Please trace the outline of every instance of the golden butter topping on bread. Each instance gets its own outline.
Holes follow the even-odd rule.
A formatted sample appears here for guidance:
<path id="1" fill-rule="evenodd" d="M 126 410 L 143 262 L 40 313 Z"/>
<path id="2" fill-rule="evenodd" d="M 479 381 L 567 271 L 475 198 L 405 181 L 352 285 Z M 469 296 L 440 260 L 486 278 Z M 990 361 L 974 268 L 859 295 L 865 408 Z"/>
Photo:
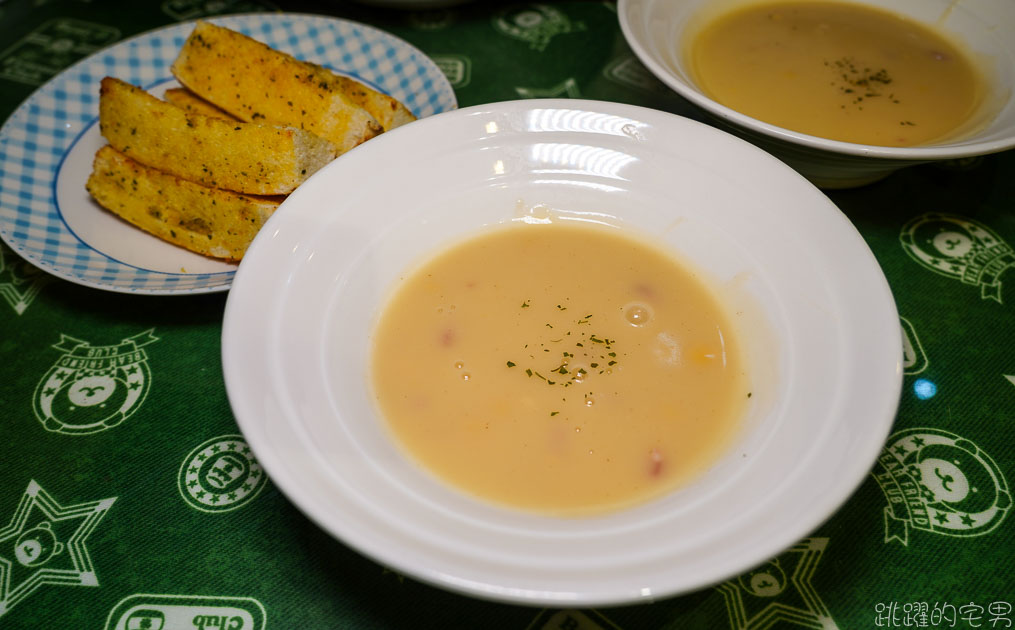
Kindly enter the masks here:
<path id="1" fill-rule="evenodd" d="M 347 82 L 338 80 L 335 74 L 321 67 L 302 61 L 235 31 L 205 22 L 198 22 L 171 68 L 173 75 L 191 91 L 244 121 L 285 124 L 309 131 L 330 141 L 343 153 L 382 132 L 382 127 L 370 113 L 346 94 Z"/>
<path id="2" fill-rule="evenodd" d="M 265 195 L 288 194 L 313 173 L 336 157 L 336 149 L 331 143 L 303 130 L 275 125 L 235 122 L 187 112 L 119 79 L 107 77 L 102 80 L 100 92 L 100 131 L 115 149 L 144 164 L 200 184 L 244 193 Z"/>
<path id="3" fill-rule="evenodd" d="M 189 113 L 193 113 L 235 121 L 240 120 L 219 108 L 213 104 L 199 97 L 185 88 L 173 88 L 166 90 L 163 97 L 165 101 L 177 106 Z"/>
<path id="4" fill-rule="evenodd" d="M 99 129 L 110 145 L 98 150 L 86 188 L 100 205 L 153 235 L 197 253 L 238 262 L 264 222 L 291 191 L 335 157 L 383 131 L 416 120 L 413 114 L 400 102 L 357 81 L 336 74 L 323 67 L 296 59 L 234 31 L 199 21 L 171 69 L 184 87 L 167 89 L 162 100 L 137 87 L 111 77 L 101 80 Z"/>
<path id="5" fill-rule="evenodd" d="M 282 197 L 256 197 L 203 186 L 140 164 L 107 145 L 96 153 L 91 174 L 86 184 L 87 190 L 102 206 L 134 225 L 162 239 L 201 254 L 234 262 L 239 261 L 260 228 L 282 201 Z"/>

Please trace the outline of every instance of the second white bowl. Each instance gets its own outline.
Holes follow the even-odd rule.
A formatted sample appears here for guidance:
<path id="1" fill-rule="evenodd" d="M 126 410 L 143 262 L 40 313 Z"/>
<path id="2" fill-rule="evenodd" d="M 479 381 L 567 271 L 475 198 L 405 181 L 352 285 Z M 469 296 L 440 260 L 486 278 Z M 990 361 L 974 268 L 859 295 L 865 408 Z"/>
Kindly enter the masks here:
<path id="1" fill-rule="evenodd" d="M 892 11 L 942 31 L 965 45 L 979 58 L 985 61 L 992 92 L 986 107 L 989 121 L 973 134 L 936 144 L 900 148 L 858 144 L 825 139 L 776 126 L 740 113 L 713 100 L 696 85 L 683 53 L 687 38 L 695 34 L 696 20 L 704 8 L 711 16 L 740 6 L 759 4 L 762 0 L 619 0 L 618 11 L 623 34 L 634 52 L 652 73 L 682 96 L 703 109 L 727 129 L 768 151 L 797 170 L 818 186 L 826 188 L 844 188 L 871 183 L 903 167 L 934 161 L 963 158 L 997 152 L 1015 147 L 1015 101 L 1011 98 L 1015 83 L 1015 4 L 1009 0 L 967 0 L 957 3 L 952 0 L 861 0 L 863 4 Z"/>

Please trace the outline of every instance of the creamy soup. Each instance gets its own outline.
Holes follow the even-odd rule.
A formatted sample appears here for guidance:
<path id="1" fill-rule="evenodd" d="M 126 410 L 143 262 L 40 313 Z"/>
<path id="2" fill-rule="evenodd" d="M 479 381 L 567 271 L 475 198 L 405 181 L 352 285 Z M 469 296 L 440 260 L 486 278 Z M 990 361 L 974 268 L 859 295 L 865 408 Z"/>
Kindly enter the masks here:
<path id="1" fill-rule="evenodd" d="M 380 411 L 396 439 L 415 460 L 453 486 L 491 502 L 537 512 L 574 515 L 615 509 L 652 498 L 682 485 L 714 462 L 731 442 L 750 396 L 739 344 L 721 304 L 695 274 L 658 249 L 617 229 L 555 221 L 502 227 L 461 243 L 414 270 L 401 280 L 382 313 L 372 340 L 372 385 Z"/>
<path id="2" fill-rule="evenodd" d="M 718 102 L 744 114 L 781 127 L 829 139 L 884 146 L 911 146 L 937 141 L 960 133 L 984 100 L 985 82 L 974 63 L 944 36 L 916 22 L 888 12 L 852 4 L 828 2 L 784 2 L 746 6 L 710 21 L 692 40 L 687 55 L 694 79 L 705 93 Z"/>

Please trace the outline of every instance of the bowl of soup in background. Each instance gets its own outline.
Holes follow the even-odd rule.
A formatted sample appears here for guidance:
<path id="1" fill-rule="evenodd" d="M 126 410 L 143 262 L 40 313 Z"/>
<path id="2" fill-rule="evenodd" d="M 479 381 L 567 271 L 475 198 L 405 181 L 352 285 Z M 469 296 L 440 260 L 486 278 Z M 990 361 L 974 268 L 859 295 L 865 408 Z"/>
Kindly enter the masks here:
<path id="1" fill-rule="evenodd" d="M 583 606 L 649 601 L 733 579 L 803 538 L 841 506 L 866 477 L 892 425 L 901 389 L 901 330 L 892 295 L 874 256 L 850 222 L 817 188 L 773 156 L 723 131 L 673 114 L 623 104 L 563 99 L 534 99 L 468 107 L 406 125 L 357 148 L 318 172 L 287 199 L 259 233 L 238 269 L 225 309 L 221 350 L 226 389 L 237 423 L 268 476 L 293 504 L 334 537 L 401 574 L 466 595 L 528 605 Z M 663 326 L 644 350 L 650 361 L 715 369 L 724 364 L 714 328 L 717 320 L 737 345 L 737 378 L 696 380 L 676 370 L 658 412 L 624 403 L 615 373 L 636 368 L 639 327 Z M 698 448 L 705 458 L 671 480 L 657 472 L 678 469 L 680 443 L 654 439 L 632 414 L 657 413 L 664 424 L 691 405 L 687 387 L 735 398 L 690 420 L 699 427 L 726 433 Z M 616 293 L 602 309 L 557 281 L 545 266 L 572 267 L 590 286 Z M 676 309 L 703 290 L 726 316 L 694 324 Z M 669 290 L 655 267 L 665 259 L 693 275 L 696 282 Z M 497 342 L 493 359 L 457 351 L 470 336 Z M 421 303 L 398 298 L 419 279 L 443 299 Z M 477 389 L 496 372 L 524 390 L 520 395 Z M 439 390 L 466 403 L 461 410 L 427 412 Z M 472 326 L 467 317 L 488 303 L 505 318 Z M 515 250 L 496 239 L 511 234 L 539 235 Z M 558 249 L 569 254 L 524 267 L 519 261 Z M 426 445 L 415 449 L 396 423 L 409 423 Z M 521 439 L 511 426 L 517 419 L 544 430 Z M 597 476 L 574 474 L 576 457 L 598 466 Z M 628 472 L 608 468 L 626 466 L 656 486 L 643 491 Z M 515 405 L 535 390 L 552 393 L 528 407 Z M 607 414 L 583 416 L 588 393 Z M 627 330 L 599 325 L 610 309 Z M 736 414 L 733 429 L 718 417 L 722 406 Z M 593 447 L 594 423 L 612 424 Z M 503 471 L 493 478 L 472 473 L 488 465 Z M 612 499 L 597 492 L 616 480 L 619 489 Z M 552 492 L 515 497 L 545 482 Z M 562 456 L 547 469 L 539 450 Z M 569 482 L 548 483 L 554 465 Z M 704 342 L 689 337 L 691 327 L 707 330 Z M 513 409 L 514 419 L 494 415 L 495 407 Z M 638 255 L 617 263 L 616 248 Z M 504 278 L 516 266 L 522 278 Z"/>
<path id="2" fill-rule="evenodd" d="M 705 89 L 696 47 L 700 37 L 731 16 L 762 7 L 785 9 L 786 3 L 757 0 L 619 0 L 618 9 L 622 31 L 633 51 L 653 74 L 693 104 L 703 109 L 727 129 L 777 156 L 822 188 L 845 188 L 873 182 L 902 167 L 934 161 L 964 158 L 998 152 L 1015 147 L 1015 99 L 1011 99 L 1015 78 L 1015 5 L 1005 0 L 868 0 L 856 4 L 893 15 L 943 38 L 972 63 L 983 91 L 974 108 L 953 126 L 952 132 L 925 139 L 912 146 L 889 146 L 885 143 L 872 143 L 866 138 L 850 141 L 829 138 L 838 134 L 816 135 L 804 119 L 806 113 L 789 113 L 787 119 L 753 111 Z M 871 67 L 847 54 L 827 59 L 816 53 L 810 65 L 828 74 L 814 85 L 814 93 L 830 91 L 840 98 L 839 107 L 853 115 L 852 124 L 863 126 L 864 104 L 884 105 L 896 98 L 892 90 L 903 82 L 899 77 L 880 73 L 884 66 Z M 912 122 L 901 116 L 897 122 L 900 135 L 911 129 Z M 749 68 L 754 55 L 747 48 L 741 53 L 744 68 Z M 795 4 L 828 4 L 804 0 Z M 785 108 L 791 110 L 800 103 L 792 103 Z"/>

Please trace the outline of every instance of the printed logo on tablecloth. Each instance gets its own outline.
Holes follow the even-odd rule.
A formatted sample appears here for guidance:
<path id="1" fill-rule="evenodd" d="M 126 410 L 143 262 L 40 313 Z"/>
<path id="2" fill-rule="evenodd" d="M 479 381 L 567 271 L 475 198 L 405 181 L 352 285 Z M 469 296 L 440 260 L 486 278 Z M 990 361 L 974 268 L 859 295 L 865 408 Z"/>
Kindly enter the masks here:
<path id="1" fill-rule="evenodd" d="M 562 12 L 555 8 L 541 4 L 525 4 L 511 6 L 497 13 L 493 18 L 493 26 L 497 31 L 506 36 L 527 42 L 531 50 L 543 51 L 556 35 L 585 31 L 585 25 L 581 22 L 573 22 Z"/>
<path id="2" fill-rule="evenodd" d="M 240 435 L 224 435 L 207 440 L 187 455 L 180 469 L 178 477 L 178 488 L 182 497 L 192 507 L 203 512 L 224 512 L 238 509 L 253 500 L 267 484 L 267 476 L 255 459 L 249 447 Z"/>
<path id="3" fill-rule="evenodd" d="M 905 375 L 914 375 L 922 372 L 929 366 L 929 361 L 924 351 L 921 343 L 911 322 L 905 318 L 900 317 L 902 330 L 903 352 L 903 369 Z"/>
<path id="4" fill-rule="evenodd" d="M 248 597 L 225 597 L 161 594 L 133 594 L 116 603 L 107 618 L 104 630 L 265 630 L 267 616 L 264 606 L 256 599 Z"/>
<path id="5" fill-rule="evenodd" d="M 255 0 L 165 0 L 161 6 L 163 13 L 178 21 L 192 20 L 203 17 L 232 13 L 257 12 L 267 9 L 278 10 L 277 6 L 267 1 Z"/>
<path id="6" fill-rule="evenodd" d="M 593 610 L 542 610 L 532 622 L 527 626 L 525 630 L 620 630 L 620 628 L 597 611 Z"/>
<path id="7" fill-rule="evenodd" d="M 765 630 L 779 624 L 779 627 L 795 626 L 833 630 L 837 627 L 827 608 L 812 586 L 811 580 L 828 542 L 828 538 L 809 538 L 801 541 L 772 560 L 737 578 L 726 582 L 715 588 L 721 592 L 726 604 L 731 627 L 735 630 Z"/>
<path id="8" fill-rule="evenodd" d="M 114 27 L 70 18 L 58 18 L 46 22 L 0 53 L 0 78 L 33 85 L 41 85 L 68 66 L 90 54 L 119 40 L 121 32 Z"/>
<path id="9" fill-rule="evenodd" d="M 52 280 L 52 276 L 48 275 L 13 253 L 7 246 L 0 243 L 0 295 L 14 310 L 17 315 L 22 315 L 44 286 Z"/>
<path id="10" fill-rule="evenodd" d="M 900 431 L 890 436 L 872 474 L 890 503 L 884 510 L 885 543 L 895 540 L 908 545 L 910 529 L 956 537 L 985 535 L 997 528 L 1010 510 L 1012 503 L 1009 487 L 999 468 L 990 456 L 972 442 L 952 433 L 934 428 L 916 428 Z"/>
<path id="11" fill-rule="evenodd" d="M 603 74 L 608 80 L 626 87 L 653 93 L 669 93 L 670 89 L 657 78 L 633 55 L 626 54 L 610 61 L 604 69 Z"/>
<path id="12" fill-rule="evenodd" d="M 964 284 L 981 287 L 981 298 L 1002 302 L 1000 277 L 1006 270 L 1015 266 L 1015 252 L 990 228 L 976 221 L 962 216 L 937 213 L 928 213 L 914 218 L 903 226 L 900 238 L 903 248 L 910 257 L 931 271 L 959 280 Z"/>
<path id="13" fill-rule="evenodd" d="M 33 479 L 23 494 L 8 525 L 0 530 L 0 618 L 41 586 L 98 586 L 98 580 L 86 546 L 86 540 L 115 501 L 115 497 L 73 505 L 62 506 Z"/>
<path id="14" fill-rule="evenodd" d="M 470 58 L 464 55 L 452 54 L 433 54 L 429 56 L 436 64 L 442 72 L 447 78 L 453 88 L 462 88 L 468 85 L 471 81 L 471 62 Z"/>
<path id="15" fill-rule="evenodd" d="M 60 342 L 51 347 L 63 352 L 38 384 L 33 401 L 33 406 L 36 417 L 48 431 L 72 435 L 91 434 L 117 426 L 136 412 L 149 392 L 151 377 L 144 347 L 158 340 L 151 329 L 113 345 L 99 346 L 62 334 Z"/>
<path id="16" fill-rule="evenodd" d="M 577 83 L 574 79 L 569 77 L 557 85 L 545 88 L 515 86 L 516 93 L 523 98 L 554 98 L 559 97 L 580 98 L 581 96 Z"/>

